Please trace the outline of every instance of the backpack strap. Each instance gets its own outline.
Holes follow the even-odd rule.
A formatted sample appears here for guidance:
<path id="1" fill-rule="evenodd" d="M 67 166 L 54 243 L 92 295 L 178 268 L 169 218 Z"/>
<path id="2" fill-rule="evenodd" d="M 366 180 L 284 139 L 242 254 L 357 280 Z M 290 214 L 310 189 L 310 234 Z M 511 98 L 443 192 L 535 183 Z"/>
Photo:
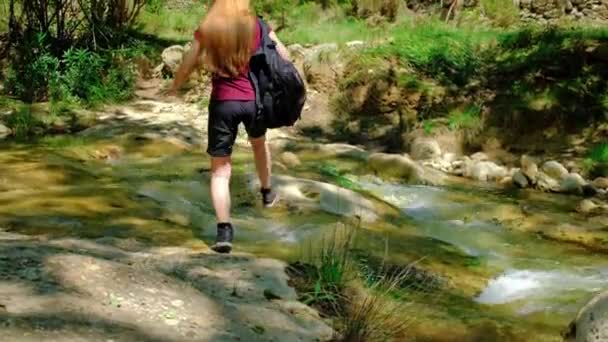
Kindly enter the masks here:
<path id="1" fill-rule="evenodd" d="M 273 47 L 276 45 L 273 40 L 269 37 L 270 30 L 268 25 L 261 16 L 257 18 L 261 27 L 262 39 L 262 44 L 264 48 L 271 46 Z"/>

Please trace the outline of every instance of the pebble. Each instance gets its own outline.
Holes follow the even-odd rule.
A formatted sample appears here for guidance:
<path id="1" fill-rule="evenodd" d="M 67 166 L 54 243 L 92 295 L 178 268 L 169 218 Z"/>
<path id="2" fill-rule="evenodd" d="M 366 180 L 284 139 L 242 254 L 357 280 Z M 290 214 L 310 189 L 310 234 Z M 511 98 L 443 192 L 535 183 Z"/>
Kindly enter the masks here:
<path id="1" fill-rule="evenodd" d="M 175 307 L 182 307 L 184 304 L 185 303 L 181 300 L 173 300 L 172 302 L 171 300 L 171 305 Z"/>

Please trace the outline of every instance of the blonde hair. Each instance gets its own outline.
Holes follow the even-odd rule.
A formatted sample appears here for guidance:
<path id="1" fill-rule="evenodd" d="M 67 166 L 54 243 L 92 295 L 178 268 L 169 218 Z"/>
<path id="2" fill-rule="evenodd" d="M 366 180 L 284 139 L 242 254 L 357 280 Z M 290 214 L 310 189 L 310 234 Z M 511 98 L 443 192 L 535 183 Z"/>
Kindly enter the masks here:
<path id="1" fill-rule="evenodd" d="M 201 61 L 210 71 L 222 77 L 236 77 L 240 75 L 248 64 L 252 53 L 253 38 L 255 33 L 256 18 L 251 9 L 249 0 L 215 0 L 199 27 L 199 31 L 201 38 Z"/>

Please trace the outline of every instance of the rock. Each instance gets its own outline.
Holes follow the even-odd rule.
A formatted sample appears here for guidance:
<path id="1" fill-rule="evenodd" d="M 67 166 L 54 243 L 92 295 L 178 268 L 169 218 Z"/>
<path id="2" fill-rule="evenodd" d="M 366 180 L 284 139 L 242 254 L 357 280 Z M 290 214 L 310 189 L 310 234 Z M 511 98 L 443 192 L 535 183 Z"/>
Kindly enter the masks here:
<path id="1" fill-rule="evenodd" d="M 481 162 L 474 163 L 472 167 L 468 168 L 467 173 L 466 171 L 465 176 L 480 181 L 492 181 L 501 179 L 509 174 L 506 168 L 489 161 L 479 161 Z"/>
<path id="2" fill-rule="evenodd" d="M 596 178 L 593 182 L 593 184 L 596 188 L 603 189 L 608 189 L 608 178 L 604 177 L 598 177 L 600 178 Z"/>
<path id="3" fill-rule="evenodd" d="M 594 297 L 579 311 L 574 321 L 570 323 L 569 328 L 564 337 L 565 341 L 574 342 L 603 342 L 608 341 L 608 290 L 605 290 Z"/>
<path id="4" fill-rule="evenodd" d="M 95 112 L 87 110 L 77 110 L 72 112 L 72 128 L 78 131 L 86 129 L 94 126 L 97 122 L 97 115 Z"/>
<path id="5" fill-rule="evenodd" d="M 537 177 L 537 181 L 536 185 L 539 190 L 549 192 L 559 192 L 560 190 L 560 184 L 558 180 L 554 178 L 543 172 L 538 172 Z"/>
<path id="6" fill-rule="evenodd" d="M 560 191 L 568 193 L 582 193 L 582 188 L 586 183 L 584 179 L 578 173 L 572 173 L 565 176 L 562 180 L 560 186 Z"/>
<path id="7" fill-rule="evenodd" d="M 9 128 L 2 124 L 0 124 L 0 140 L 9 137 L 12 133 L 12 132 Z"/>
<path id="8" fill-rule="evenodd" d="M 434 185 L 441 185 L 445 183 L 446 176 L 440 172 L 430 168 L 424 167 L 418 164 L 407 155 L 390 154 L 382 153 L 373 153 L 368 160 L 368 166 L 377 176 L 388 178 L 395 178 L 405 182 L 414 183 Z"/>
<path id="9" fill-rule="evenodd" d="M 163 68 L 172 74 L 174 74 L 181 63 L 185 52 L 184 47 L 180 45 L 174 45 L 164 50 L 161 55 L 162 60 L 163 64 Z"/>
<path id="10" fill-rule="evenodd" d="M 504 176 L 499 182 L 500 185 L 503 186 L 508 187 L 513 185 L 514 183 L 513 178 L 510 176 Z"/>
<path id="11" fill-rule="evenodd" d="M 590 214 L 594 212 L 600 208 L 599 206 L 592 201 L 587 199 L 585 199 L 578 204 L 576 208 L 576 211 L 583 214 Z"/>
<path id="12" fill-rule="evenodd" d="M 457 155 L 454 153 L 444 153 L 443 158 L 442 156 L 443 161 L 450 163 L 450 164 L 454 163 L 457 159 Z"/>
<path id="13" fill-rule="evenodd" d="M 348 42 L 345 44 L 347 48 L 355 50 L 361 49 L 365 47 L 365 42 L 363 41 L 350 41 L 352 42 Z"/>
<path id="14" fill-rule="evenodd" d="M 521 170 L 523 173 L 528 179 L 532 184 L 535 184 L 538 173 L 538 167 L 536 163 L 533 159 L 526 155 L 521 156 Z"/>
<path id="15" fill-rule="evenodd" d="M 411 153 L 412 157 L 416 160 L 425 160 L 437 158 L 441 155 L 441 149 L 437 141 L 433 139 L 425 138 L 419 138 L 414 140 L 412 144 Z"/>
<path id="16" fill-rule="evenodd" d="M 306 58 L 303 65 L 303 71 L 306 81 L 313 89 L 323 93 L 330 93 L 337 88 L 337 82 L 342 73 L 343 66 L 340 62 L 339 53 L 328 50 L 319 53 L 313 58 Z"/>
<path id="17" fill-rule="evenodd" d="M 598 189 L 592 184 L 588 183 L 584 185 L 583 184 L 582 190 L 583 196 L 586 197 L 593 197 L 597 195 L 598 193 Z"/>
<path id="18" fill-rule="evenodd" d="M 301 161 L 297 155 L 291 152 L 283 152 L 280 157 L 281 160 L 284 165 L 289 168 L 292 167 L 296 167 L 300 165 L 301 165 Z"/>
<path id="19" fill-rule="evenodd" d="M 512 178 L 514 184 L 521 188 L 526 188 L 530 185 L 528 179 L 521 170 L 517 170 L 514 174 Z"/>
<path id="20" fill-rule="evenodd" d="M 559 180 L 563 178 L 564 176 L 568 174 L 568 171 L 563 165 L 556 161 L 549 161 L 545 163 L 544 163 L 541 169 L 542 173 L 543 172 L 550 177 L 554 179 Z"/>
<path id="21" fill-rule="evenodd" d="M 488 161 L 489 159 L 488 155 L 486 153 L 482 152 L 478 152 L 472 155 L 471 154 L 471 159 L 475 161 Z"/>

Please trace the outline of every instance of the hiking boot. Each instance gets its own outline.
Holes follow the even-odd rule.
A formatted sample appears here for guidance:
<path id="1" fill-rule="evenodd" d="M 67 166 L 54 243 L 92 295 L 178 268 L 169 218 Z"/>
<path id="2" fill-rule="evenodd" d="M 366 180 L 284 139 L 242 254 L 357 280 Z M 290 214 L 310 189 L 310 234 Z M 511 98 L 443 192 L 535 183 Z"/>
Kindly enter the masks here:
<path id="1" fill-rule="evenodd" d="M 230 223 L 221 223 L 217 225 L 217 231 L 216 240 L 215 244 L 211 246 L 212 250 L 218 253 L 230 253 L 232 249 L 232 243 L 234 235 L 234 229 Z"/>
<path id="2" fill-rule="evenodd" d="M 262 199 L 263 204 L 265 208 L 269 208 L 274 206 L 278 199 L 278 197 L 276 193 L 270 189 L 261 189 Z"/>

